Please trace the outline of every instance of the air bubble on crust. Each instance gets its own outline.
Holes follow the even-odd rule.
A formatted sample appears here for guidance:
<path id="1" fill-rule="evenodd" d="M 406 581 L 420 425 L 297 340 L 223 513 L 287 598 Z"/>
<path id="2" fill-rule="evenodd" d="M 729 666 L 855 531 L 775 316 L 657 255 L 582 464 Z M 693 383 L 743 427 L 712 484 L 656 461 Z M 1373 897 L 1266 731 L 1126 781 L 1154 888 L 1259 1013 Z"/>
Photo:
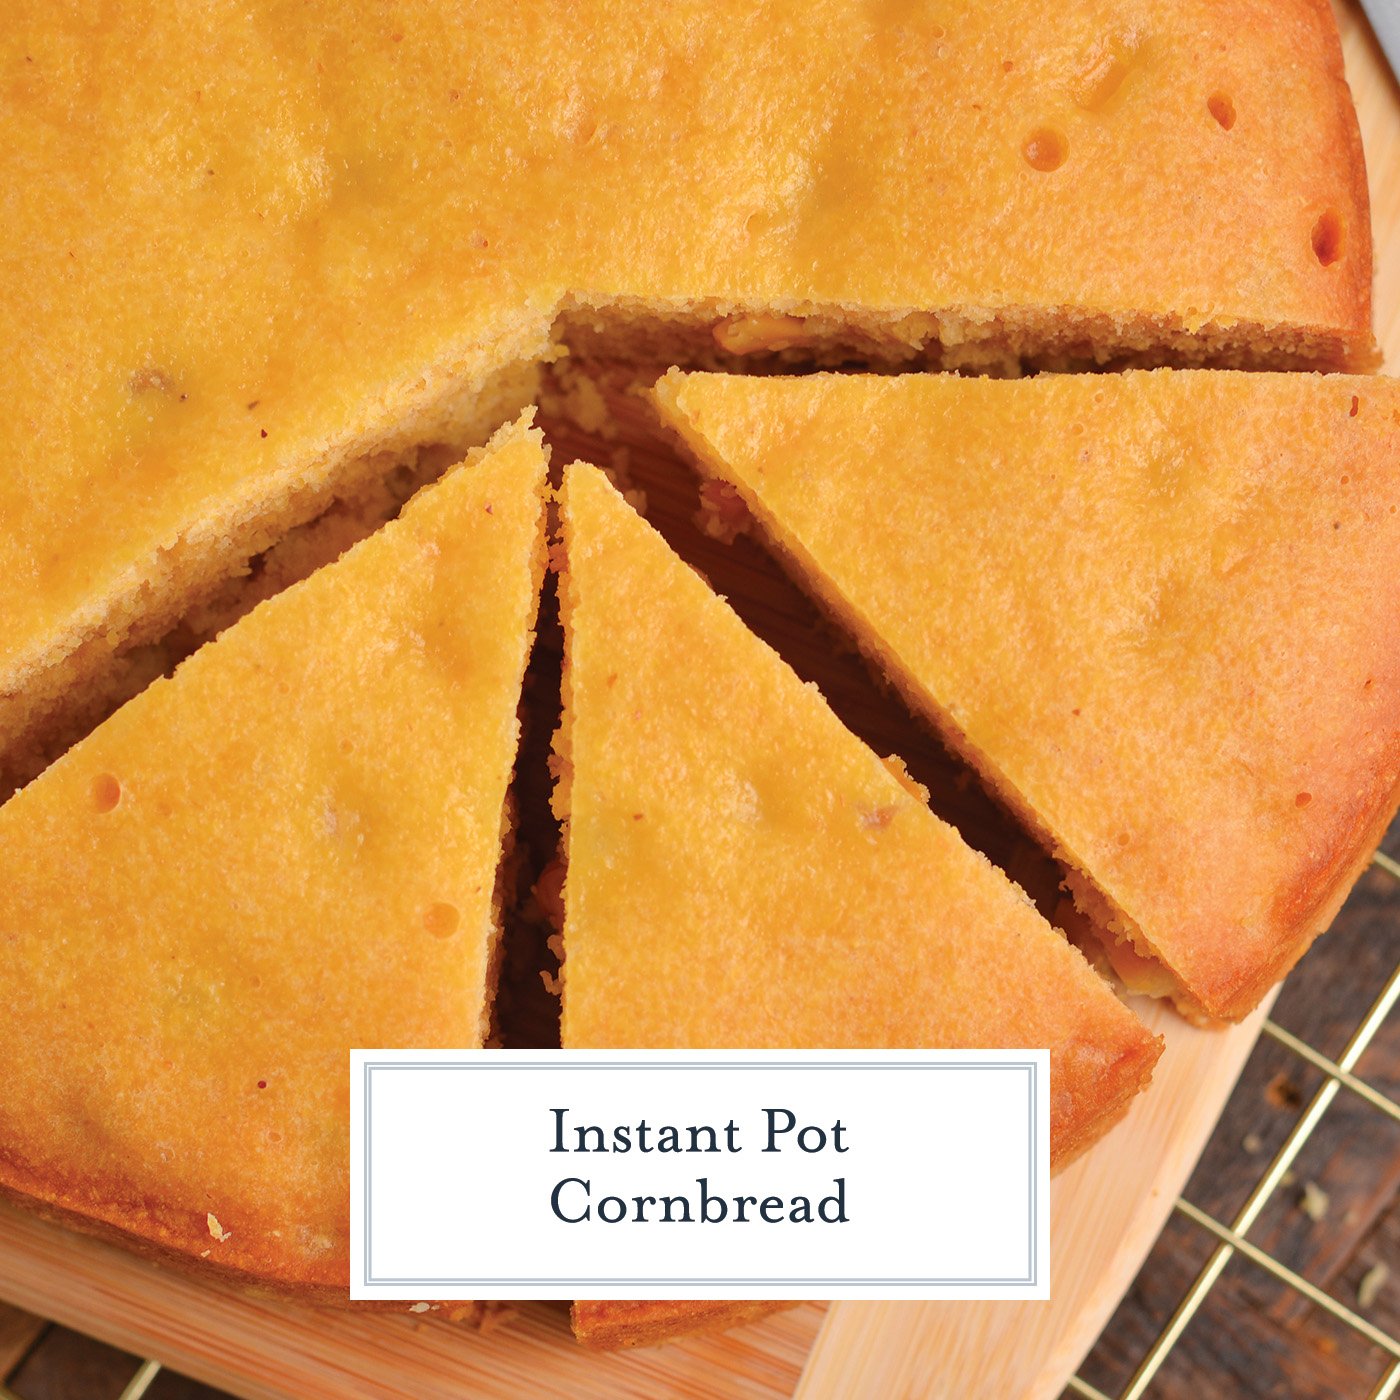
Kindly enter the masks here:
<path id="1" fill-rule="evenodd" d="M 1210 114 L 1223 130 L 1228 131 L 1232 128 L 1236 120 L 1236 111 L 1232 99 L 1226 94 L 1222 92 L 1215 92 L 1208 97 L 1207 106 Z"/>
<path id="2" fill-rule="evenodd" d="M 1053 128 L 1041 127 L 1031 132 L 1023 144 L 1022 153 L 1025 160 L 1035 170 L 1046 173 L 1056 170 L 1064 163 L 1068 152 L 1067 141 L 1063 134 Z"/>
<path id="3" fill-rule="evenodd" d="M 1344 249 L 1344 229 L 1341 217 L 1335 209 L 1328 208 L 1320 215 L 1313 226 L 1311 237 L 1312 248 L 1319 264 L 1324 267 L 1332 266 L 1342 257 Z"/>
<path id="4" fill-rule="evenodd" d="M 457 929 L 460 919 L 459 911 L 453 904 L 442 902 L 436 902 L 428 906 L 423 916 L 423 926 L 433 937 L 444 938 L 450 937 Z"/>
<path id="5" fill-rule="evenodd" d="M 93 778 L 90 788 L 91 800 L 94 810 L 100 814 L 109 813 L 117 807 L 122 797 L 122 788 L 117 778 L 109 773 L 102 773 Z"/>

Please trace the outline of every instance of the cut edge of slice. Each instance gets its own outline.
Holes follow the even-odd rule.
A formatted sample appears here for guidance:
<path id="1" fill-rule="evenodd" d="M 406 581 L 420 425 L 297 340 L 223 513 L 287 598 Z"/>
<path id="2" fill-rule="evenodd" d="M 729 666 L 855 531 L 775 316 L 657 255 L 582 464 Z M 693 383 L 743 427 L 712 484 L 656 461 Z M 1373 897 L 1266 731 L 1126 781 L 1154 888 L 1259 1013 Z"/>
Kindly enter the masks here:
<path id="1" fill-rule="evenodd" d="M 611 1349 L 658 1344 L 694 1332 L 735 1326 L 796 1304 L 789 1302 L 728 1301 L 657 1301 L 593 1300 L 573 1303 L 572 1324 L 577 1340 L 594 1349 Z M 581 472 L 604 477 L 600 469 L 584 461 L 566 466 L 557 496 L 560 505 L 558 533 L 551 547 L 551 567 L 559 576 L 559 604 L 565 639 L 561 719 L 555 734 L 556 783 L 552 801 L 561 826 L 560 852 L 567 905 L 572 767 L 571 728 L 573 715 L 571 670 L 577 633 L 571 622 L 578 601 L 576 582 L 569 568 L 570 546 L 577 550 L 579 542 L 572 539 L 568 503 L 571 487 Z M 1123 1077 L 1116 1093 L 1093 1122 L 1061 1140 L 1053 1169 L 1059 1172 L 1119 1123 L 1137 1096 L 1147 1087 L 1162 1049 L 1162 1040 L 1138 1024 L 1143 1034 L 1134 1061 L 1137 1073 Z M 877 759 L 895 783 L 924 803 L 925 792 L 910 780 L 897 759 Z M 561 937 L 560 985 L 566 985 L 568 972 L 567 945 Z M 1086 967 L 1085 971 L 1111 1001 L 1111 989 Z M 1083 959 L 1082 952 L 1070 945 L 1065 950 L 1072 958 Z M 976 852 L 970 852 L 992 872 L 995 868 Z M 1129 1008 L 1123 1013 L 1136 1022 Z M 639 516 L 642 527 L 653 529 Z M 687 567 L 677 558 L 677 567 Z"/>
<path id="2" fill-rule="evenodd" d="M 498 1041 L 500 1029 L 497 1017 L 499 984 L 506 957 L 505 912 L 515 879 L 517 806 L 514 791 L 521 733 L 519 711 L 525 676 L 537 637 L 541 594 L 549 563 L 548 530 L 550 491 L 548 480 L 549 448 L 535 422 L 534 406 L 525 408 L 517 418 L 500 426 L 482 446 L 471 449 L 461 463 L 449 469 L 447 476 L 469 471 L 495 452 L 517 442 L 530 442 L 540 454 L 540 469 L 532 487 L 537 507 L 535 538 L 530 561 L 532 602 L 527 616 L 515 686 L 517 714 L 515 724 L 515 747 L 501 807 L 495 879 L 492 895 L 485 988 L 479 1023 L 478 1044 L 487 1048 Z"/>
<path id="3" fill-rule="evenodd" d="M 0 1202 L 21 1206 L 31 1214 L 185 1272 L 213 1275 L 275 1297 L 341 1305 L 348 1302 L 344 1284 L 321 1276 L 323 1270 L 268 1269 L 257 1255 L 245 1257 L 240 1243 L 216 1258 L 198 1250 L 161 1223 L 159 1208 L 150 1204 L 136 1209 L 116 1201 L 98 1201 L 90 1192 L 81 1197 L 0 1154 Z M 515 419 L 499 427 L 485 444 L 473 449 L 434 486 L 416 496 L 401 516 L 347 550 L 346 554 L 254 609 L 248 616 L 265 615 L 293 599 L 303 584 L 311 584 L 362 550 L 374 548 L 384 535 L 430 504 L 433 491 L 477 467 L 497 451 L 530 441 L 540 454 L 539 472 L 530 488 L 538 510 L 530 559 L 532 600 L 521 642 L 521 680 L 537 626 L 540 589 L 547 566 L 548 449 L 539 430 L 533 426 L 534 410 L 528 407 Z M 477 1044 L 486 1045 L 492 1032 L 499 973 L 504 953 L 503 914 L 513 836 L 513 805 L 510 788 L 516 758 L 513 754 L 501 808 L 494 887 L 487 909 L 482 997 L 476 1026 Z M 355 1306 L 372 1311 L 407 1311 L 409 1303 L 359 1303 Z M 479 1316 L 484 1305 L 472 1302 L 447 1305 L 465 1318 Z M 80 741 L 53 765 L 66 765 L 80 756 L 85 741 Z M 188 662 L 201 659 L 217 645 L 217 638 L 193 653 Z M 235 1238 L 231 1232 L 213 1236 L 223 1244 Z M 211 1212 L 209 1230 L 213 1234 L 217 1225 Z M 163 683 L 175 684 L 180 671 Z M 24 789 L 10 800 L 21 800 Z"/>
<path id="4" fill-rule="evenodd" d="M 572 725 L 573 718 L 572 673 L 578 633 L 571 620 L 578 601 L 575 577 L 570 568 L 570 550 L 578 548 L 578 540 L 571 540 L 570 494 L 582 474 L 601 480 L 617 498 L 618 506 L 636 517 L 637 524 L 655 536 L 663 548 L 670 549 L 654 527 L 628 505 L 600 468 L 583 461 L 565 467 L 558 496 L 560 505 L 558 534 L 551 548 L 551 566 L 560 576 L 558 595 L 565 640 L 560 724 L 555 732 L 556 783 L 552 798 L 555 815 L 561 823 L 560 860 L 564 871 L 563 904 L 568 910 L 571 845 Z M 1129 1008 L 1121 1008 L 1124 1015 L 1142 1029 L 1142 1043 L 1134 1057 L 1139 1073 L 1124 1077 L 1116 1093 L 1096 1118 L 1058 1140 L 1052 1169 L 1059 1172 L 1119 1121 L 1135 1097 L 1147 1086 L 1162 1048 L 1161 1038 L 1147 1032 Z M 881 759 L 872 753 L 872 757 L 900 792 L 914 796 L 929 818 L 941 826 L 948 825 L 928 809 L 925 790 L 911 780 L 898 759 Z M 1036 919 L 1074 959 L 1086 964 L 1085 971 L 1109 1001 L 1119 1000 L 1082 950 L 1049 925 L 1036 911 Z M 948 828 L 956 841 L 979 864 L 1016 894 L 1029 910 L 1035 909 L 1028 896 L 983 854 L 965 844 L 952 828 Z M 561 963 L 559 979 L 564 1005 L 564 1026 L 568 1016 L 568 959 L 567 918 L 560 942 Z M 697 575 L 710 598 L 728 611 L 728 605 Z M 854 743 L 861 744 L 832 714 L 831 718 Z M 690 568 L 678 556 L 674 556 L 677 568 Z M 766 651 L 772 650 L 756 636 L 753 641 Z M 773 652 L 773 659 L 786 669 L 786 664 Z"/>
<path id="5" fill-rule="evenodd" d="M 576 1341 L 593 1350 L 618 1350 L 664 1343 L 684 1335 L 729 1329 L 799 1305 L 792 1301 L 735 1301 L 591 1300 L 572 1303 L 571 1324 Z"/>
<path id="6" fill-rule="evenodd" d="M 747 1300 L 719 1301 L 574 1300 L 569 1313 L 574 1339 L 589 1349 L 607 1351 L 662 1344 L 693 1333 L 726 1330 L 797 1305 L 793 1302 Z M 572 613 L 576 599 L 569 569 L 563 507 L 567 487 L 562 484 L 556 496 L 561 508 L 559 529 L 550 547 L 550 568 L 557 576 L 559 617 L 565 639 L 562 670 L 560 720 L 553 739 L 555 781 L 551 793 L 552 809 L 561 826 L 558 857 L 565 873 L 561 901 L 566 897 L 569 845 L 569 818 L 572 763 L 570 740 L 573 709 L 570 689 Z M 558 987 L 562 1000 L 568 969 L 563 924 L 557 929 Z M 566 484 L 574 468 L 591 464 L 574 462 L 564 469 L 563 480 Z"/>
<path id="7" fill-rule="evenodd" d="M 501 425 L 510 426 L 539 394 L 539 367 L 555 353 L 548 323 L 523 314 L 514 327 L 503 327 L 500 342 L 471 350 L 460 365 L 389 392 L 348 436 L 322 443 L 317 453 L 274 474 L 244 483 L 244 489 L 164 544 L 141 570 L 134 568 L 39 649 L 16 659 L 0 678 L 0 801 L 32 778 L 153 679 L 145 652 L 162 644 L 194 614 L 233 600 L 253 564 L 278 552 L 291 559 L 299 541 L 340 504 L 385 481 L 399 467 L 412 471 L 416 487 L 432 483 L 438 473 L 422 469 L 422 449 L 439 444 L 451 449 L 453 463 L 480 449 Z M 367 522 L 372 532 L 387 522 L 382 515 Z M 310 574 L 294 569 L 286 587 Z"/>
<path id="8" fill-rule="evenodd" d="M 648 298 L 573 289 L 561 299 L 556 336 L 580 357 L 651 365 L 681 362 L 691 369 L 745 370 L 754 368 L 865 365 L 873 367 L 992 373 L 1168 367 L 1364 373 L 1379 366 L 1381 358 L 1370 323 L 1369 293 L 1347 325 L 1224 318 L 1203 323 L 1163 312 L 1111 312 L 1069 304 L 951 302 L 934 307 L 770 298 L 760 300 Z"/>
<path id="9" fill-rule="evenodd" d="M 796 538 L 783 535 L 772 512 L 750 483 L 725 460 L 695 423 L 679 396 L 685 373 L 672 369 L 653 386 L 649 397 L 659 416 L 703 478 L 725 484 L 736 491 L 756 525 L 765 547 L 853 644 L 878 677 L 888 680 L 914 714 L 930 727 L 948 750 L 975 772 L 979 780 L 1060 866 L 1076 915 L 1073 940 L 1102 971 L 1106 961 L 1127 991 L 1154 997 L 1167 996 L 1182 1015 L 1197 1025 L 1242 1017 L 1249 1007 L 1234 1012 L 1208 1007 L 1197 999 L 1133 921 L 1091 877 L 1081 860 L 1049 828 L 987 756 L 971 742 L 948 713 L 926 691 L 862 613 L 845 597 Z"/>

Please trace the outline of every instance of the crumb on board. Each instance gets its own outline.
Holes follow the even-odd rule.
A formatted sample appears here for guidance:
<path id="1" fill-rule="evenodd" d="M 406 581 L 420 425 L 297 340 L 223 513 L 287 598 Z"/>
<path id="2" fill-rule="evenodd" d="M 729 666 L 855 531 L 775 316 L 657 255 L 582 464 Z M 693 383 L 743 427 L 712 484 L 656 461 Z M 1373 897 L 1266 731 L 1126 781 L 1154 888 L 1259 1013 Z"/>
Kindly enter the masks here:
<path id="1" fill-rule="evenodd" d="M 1245 1153 L 1256 1156 L 1263 1148 L 1263 1138 L 1256 1132 L 1248 1132 L 1242 1140 L 1242 1147 Z"/>
<path id="2" fill-rule="evenodd" d="M 1381 1290 L 1389 1279 L 1390 1269 L 1384 1262 L 1377 1262 L 1369 1268 L 1359 1281 L 1357 1289 L 1357 1302 L 1360 1309 L 1366 1310 L 1373 1306 Z"/>
<path id="3" fill-rule="evenodd" d="M 231 1238 L 232 1232 L 223 1230 L 216 1216 L 211 1212 L 206 1214 L 206 1223 L 209 1234 L 212 1238 L 221 1243 Z"/>
<path id="4" fill-rule="evenodd" d="M 1315 1223 L 1323 1220 L 1327 1215 L 1330 1205 L 1330 1196 L 1313 1181 L 1307 1181 L 1299 1201 L 1299 1207 L 1306 1216 Z"/>
<path id="5" fill-rule="evenodd" d="M 700 484 L 699 505 L 695 519 L 697 526 L 707 536 L 727 544 L 732 543 L 738 536 L 751 528 L 752 518 L 745 503 L 736 488 L 728 482 L 715 479 L 706 479 Z"/>
<path id="6" fill-rule="evenodd" d="M 1270 1105 L 1279 1109 L 1300 1107 L 1303 1095 L 1298 1087 L 1285 1072 L 1279 1071 L 1269 1082 L 1265 1090 L 1265 1096 Z"/>

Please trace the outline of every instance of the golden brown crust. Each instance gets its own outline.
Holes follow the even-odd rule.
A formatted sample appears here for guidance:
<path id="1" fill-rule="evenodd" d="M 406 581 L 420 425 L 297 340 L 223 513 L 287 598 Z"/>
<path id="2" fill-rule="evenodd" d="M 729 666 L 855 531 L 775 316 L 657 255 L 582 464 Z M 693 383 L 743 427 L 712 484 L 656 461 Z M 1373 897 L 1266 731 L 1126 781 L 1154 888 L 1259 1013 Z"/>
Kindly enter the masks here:
<path id="1" fill-rule="evenodd" d="M 0 695 L 0 802 L 33 777 L 108 715 L 264 599 L 333 560 L 397 514 L 409 494 L 486 442 L 501 424 L 516 419 L 538 394 L 538 370 L 528 363 L 499 372 L 486 381 L 457 387 L 440 400 L 402 410 L 392 435 L 343 445 L 343 455 L 329 465 L 320 488 L 292 493 L 261 518 L 228 523 L 226 529 L 192 533 L 162 554 L 163 571 L 146 579 L 139 597 L 116 605 L 103 631 L 88 638 L 31 684 Z"/>
<path id="2" fill-rule="evenodd" d="M 1335 136 L 1330 145 L 1342 174 L 1352 238 L 1350 256 L 1344 261 L 1345 286 L 1339 299 L 1343 317 L 1359 331 L 1354 349 L 1338 367 L 1354 373 L 1380 368 L 1382 355 L 1371 337 L 1374 247 L 1372 234 L 1369 183 L 1359 120 L 1346 76 L 1341 41 L 1332 0 L 1310 0 L 1315 18 L 1318 51 L 1323 55 L 1332 92 Z M 1366 339 L 1372 340 L 1368 351 Z"/>
<path id="3" fill-rule="evenodd" d="M 95 1194 L 91 1180 L 73 1174 L 66 1177 L 48 1171 L 41 1179 L 7 1156 L 0 1156 L 0 1199 L 49 1221 L 124 1249 L 192 1277 L 218 1277 L 255 1292 L 320 1304 L 345 1305 L 348 1300 L 348 1272 L 342 1260 L 331 1260 L 329 1267 L 308 1268 L 304 1260 L 290 1258 L 285 1252 L 252 1249 L 242 1242 L 205 1257 L 190 1247 L 190 1236 L 183 1220 L 168 1224 L 164 1212 L 112 1201 Z"/>
<path id="4" fill-rule="evenodd" d="M 567 652 L 558 813 L 567 822 L 562 1036 L 565 1047 L 1048 1047 L 1051 1059 L 1051 1161 L 1055 1168 L 1099 1136 L 1146 1083 L 1162 1047 L 1013 884 L 970 848 L 838 721 L 814 687 L 804 685 L 623 501 L 595 467 L 566 468 L 562 527 L 568 555 L 559 593 Z M 686 995 L 657 996 L 657 987 L 684 988 Z"/>
<path id="5" fill-rule="evenodd" d="M 272 1287 L 327 1300 L 349 1283 L 349 1052 L 352 1048 L 481 1044 L 487 1032 L 498 954 L 497 880 L 506 797 L 518 736 L 517 706 L 544 565 L 542 442 L 524 421 L 501 431 L 490 448 L 414 501 L 397 521 L 326 569 L 261 606 L 114 716 L 0 809 L 0 979 L 7 991 L 5 1076 L 0 1081 L 0 1190 L 148 1248 Z"/>
<path id="6" fill-rule="evenodd" d="M 10 364 L 14 413 L 0 431 L 9 490 L 0 503 L 0 767 L 88 685 L 102 689 L 109 655 L 164 626 L 288 527 L 315 514 L 355 476 L 357 459 L 459 431 L 493 372 L 550 354 L 551 324 L 593 328 L 614 352 L 680 328 L 736 357 L 849 355 L 944 367 L 1176 362 L 1340 369 L 1370 360 L 1370 239 L 1364 169 L 1333 19 L 1319 0 L 1137 0 L 1108 6 L 993 0 L 938 18 L 916 6 L 692 0 L 678 13 L 636 0 L 498 5 L 488 25 L 457 2 L 252 7 L 255 23 L 221 10 L 196 27 L 172 7 L 133 7 L 69 23 L 42 0 L 20 0 L 14 23 L 34 49 L 9 90 L 0 170 L 16 267 L 0 300 L 0 340 L 22 348 Z M 200 72 L 199 87 L 168 83 L 170 72 Z"/>
<path id="7" fill-rule="evenodd" d="M 80 1199 L 82 1194 L 53 1180 L 37 1181 L 11 1164 L 0 1160 L 0 1201 L 74 1232 L 120 1248 L 193 1280 L 217 1279 L 253 1295 L 324 1307 L 373 1312 L 417 1313 L 422 1307 L 407 1301 L 349 1301 L 347 1272 L 340 1270 L 335 1280 L 319 1282 L 310 1278 L 299 1267 L 288 1274 L 286 1256 L 279 1254 L 269 1259 L 254 1258 L 249 1250 L 241 1250 L 205 1258 L 190 1252 L 178 1236 L 152 1227 L 148 1216 L 102 1204 L 85 1205 L 80 1211 L 62 1203 Z M 426 1301 L 434 1311 L 453 1322 L 482 1322 L 493 1313 L 505 1310 L 506 1304 L 471 1301 Z M 112 1221 L 102 1217 L 104 1212 L 114 1215 Z"/>
<path id="8" fill-rule="evenodd" d="M 1324 928 L 1394 812 L 1400 775 L 1400 658 L 1391 623 L 1400 605 L 1400 383 L 1390 379 L 1158 371 L 998 383 L 937 377 L 766 379 L 671 375 L 657 387 L 658 400 L 705 470 L 734 484 L 766 531 L 867 652 L 1068 868 L 1076 903 L 1109 934 L 1170 971 L 1178 1004 L 1195 1019 L 1240 1019 Z"/>

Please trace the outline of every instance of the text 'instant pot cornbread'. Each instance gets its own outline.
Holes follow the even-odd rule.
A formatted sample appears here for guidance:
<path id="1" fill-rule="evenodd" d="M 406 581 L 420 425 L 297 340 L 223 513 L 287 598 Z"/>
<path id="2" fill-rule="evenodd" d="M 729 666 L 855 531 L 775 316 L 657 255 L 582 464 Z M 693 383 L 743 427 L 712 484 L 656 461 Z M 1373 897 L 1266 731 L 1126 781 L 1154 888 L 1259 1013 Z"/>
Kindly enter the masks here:
<path id="1" fill-rule="evenodd" d="M 478 402 L 530 389 L 501 375 L 546 355 L 558 336 L 622 353 L 649 348 L 859 355 L 972 367 L 1123 359 L 1337 367 L 1370 359 L 1370 238 L 1363 164 L 1333 21 L 1320 0 L 1154 0 L 1105 6 L 1038 3 L 622 3 L 224 4 L 72 12 L 23 0 L 0 36 L 0 188 L 4 193 L 0 338 L 8 348 L 8 402 L 0 439 L 0 755 L 23 777 L 64 712 L 107 683 L 116 652 L 152 638 L 279 534 L 427 440 L 467 447 L 485 437 Z"/>
<path id="2" fill-rule="evenodd" d="M 349 1050 L 370 1045 L 476 1046 L 487 1039 L 499 952 L 498 873 L 518 731 L 517 705 L 544 564 L 544 464 L 537 434 L 521 425 L 502 431 L 489 454 L 454 471 L 375 537 L 254 612 L 125 707 L 0 810 L 0 982 L 6 989 L 5 1070 L 0 1098 L 0 1191 L 105 1227 L 171 1256 L 211 1262 L 260 1282 L 343 1300 L 349 1271 Z"/>
<path id="3" fill-rule="evenodd" d="M 896 759 L 881 763 L 590 466 L 567 469 L 555 555 L 567 652 L 554 805 L 565 825 L 562 1034 L 565 1046 L 1049 1046 L 1056 1166 L 1094 1142 L 1147 1083 L 1160 1048 L 1099 972 L 1170 995 L 1193 1017 L 1241 1015 L 1324 927 L 1396 801 L 1400 395 L 1379 378 L 1227 372 L 1372 368 L 1366 176 L 1334 22 L 1325 0 L 817 0 L 223 3 L 72 9 L 20 0 L 0 35 L 0 332 L 9 353 L 0 460 L 0 794 L 27 785 L 0 809 L 0 971 L 11 1012 L 0 1038 L 0 1192 L 171 1258 L 317 1298 L 346 1296 L 349 1048 L 483 1045 L 493 1026 L 521 693 L 546 562 L 547 448 L 524 411 L 559 356 L 769 371 L 790 364 L 929 371 L 1128 370 L 1008 382 L 940 375 L 668 376 L 656 398 L 706 470 L 734 484 L 782 551 L 886 673 L 1065 864 L 1087 959 L 937 816 Z M 754 1316 L 772 1304 L 596 1302 L 575 1307 L 579 1337 L 618 1346 Z"/>

